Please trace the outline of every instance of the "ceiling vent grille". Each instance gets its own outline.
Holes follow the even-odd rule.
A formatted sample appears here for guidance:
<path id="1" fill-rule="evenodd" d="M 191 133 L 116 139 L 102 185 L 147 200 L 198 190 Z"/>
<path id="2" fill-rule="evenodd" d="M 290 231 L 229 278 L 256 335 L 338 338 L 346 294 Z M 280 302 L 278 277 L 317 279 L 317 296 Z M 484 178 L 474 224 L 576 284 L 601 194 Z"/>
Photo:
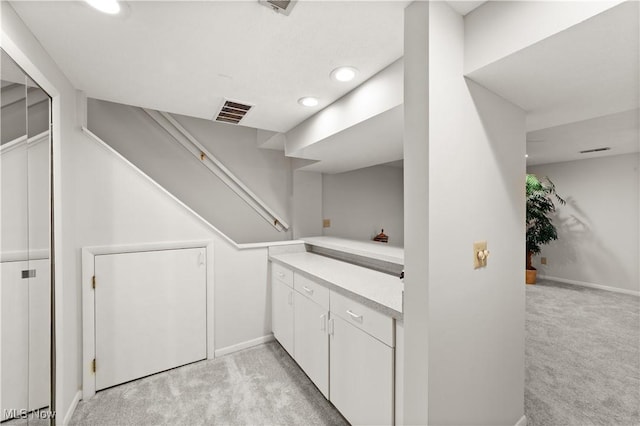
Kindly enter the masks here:
<path id="1" fill-rule="evenodd" d="M 214 120 L 220 122 L 228 123 L 233 124 L 238 124 L 246 115 L 250 110 L 254 106 L 232 101 L 226 100 L 225 101 L 217 115 Z"/>
<path id="2" fill-rule="evenodd" d="M 611 149 L 610 147 L 603 147 L 599 148 L 591 149 L 587 150 L 579 151 L 579 153 L 584 154 L 598 152 L 607 151 Z"/>
<path id="3" fill-rule="evenodd" d="M 288 16 L 290 13 L 297 0 L 259 0 L 259 4 L 260 3 L 279 13 L 283 14 Z"/>

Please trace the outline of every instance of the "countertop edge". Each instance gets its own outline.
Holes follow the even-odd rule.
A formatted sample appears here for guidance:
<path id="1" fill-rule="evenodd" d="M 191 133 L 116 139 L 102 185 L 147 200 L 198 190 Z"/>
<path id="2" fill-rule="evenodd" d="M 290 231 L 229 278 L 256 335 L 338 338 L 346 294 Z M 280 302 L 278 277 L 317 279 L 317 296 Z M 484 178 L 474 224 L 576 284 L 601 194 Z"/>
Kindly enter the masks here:
<path id="1" fill-rule="evenodd" d="M 348 297 L 350 297 L 359 302 L 399 321 L 403 321 L 403 313 L 368 298 L 360 294 L 353 292 L 331 282 L 323 279 L 294 265 L 270 255 L 268 260 L 290 268 L 304 276 L 317 282 L 330 290 L 333 290 Z"/>

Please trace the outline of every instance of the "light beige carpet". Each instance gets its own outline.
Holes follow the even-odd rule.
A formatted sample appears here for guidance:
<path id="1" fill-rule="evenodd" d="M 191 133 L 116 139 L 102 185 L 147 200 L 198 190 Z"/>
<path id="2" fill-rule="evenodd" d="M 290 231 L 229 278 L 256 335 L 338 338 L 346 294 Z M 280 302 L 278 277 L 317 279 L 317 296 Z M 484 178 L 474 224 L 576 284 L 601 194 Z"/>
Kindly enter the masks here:
<path id="1" fill-rule="evenodd" d="M 89 400 L 80 402 L 71 420 L 70 425 L 183 425 L 187 426 L 200 425 L 348 425 L 339 413 L 323 396 L 276 341 L 212 360 L 199 362 L 131 382 L 99 392 Z"/>
<path id="2" fill-rule="evenodd" d="M 640 425 L 640 298 L 634 296 L 566 284 L 543 281 L 534 286 L 526 286 L 526 358 L 525 413 L 527 417 L 527 426 L 585 426 L 592 425 L 623 426 Z"/>

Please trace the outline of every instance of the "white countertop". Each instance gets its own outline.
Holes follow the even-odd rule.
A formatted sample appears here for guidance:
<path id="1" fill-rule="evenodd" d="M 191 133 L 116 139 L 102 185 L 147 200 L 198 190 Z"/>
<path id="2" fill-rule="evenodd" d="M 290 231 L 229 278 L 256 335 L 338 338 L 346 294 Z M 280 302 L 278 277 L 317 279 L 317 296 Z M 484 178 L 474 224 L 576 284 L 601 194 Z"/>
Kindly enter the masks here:
<path id="1" fill-rule="evenodd" d="M 300 239 L 308 244 L 333 250 L 342 251 L 348 253 L 402 265 L 404 265 L 404 250 L 402 247 L 390 246 L 386 243 L 370 241 L 363 241 L 351 240 L 342 238 L 325 236 L 309 237 Z"/>
<path id="2" fill-rule="evenodd" d="M 326 286 L 330 289 L 343 294 L 357 301 L 380 311 L 397 319 L 402 319 L 402 304 L 404 284 L 398 277 L 323 256 L 306 252 L 279 254 L 270 256 L 270 260 L 291 268 L 295 271 Z"/>

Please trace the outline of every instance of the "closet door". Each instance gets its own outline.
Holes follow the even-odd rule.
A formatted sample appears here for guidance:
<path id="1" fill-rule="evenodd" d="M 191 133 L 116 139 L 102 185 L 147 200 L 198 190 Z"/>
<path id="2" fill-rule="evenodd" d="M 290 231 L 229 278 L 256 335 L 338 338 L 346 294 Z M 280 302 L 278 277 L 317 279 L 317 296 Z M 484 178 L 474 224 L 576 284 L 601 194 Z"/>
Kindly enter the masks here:
<path id="1" fill-rule="evenodd" d="M 0 51 L 0 72 L 1 76 L 0 97 L 1 112 L 0 125 L 0 323 L 0 410 L 1 420 L 23 416 L 28 409 L 29 387 L 29 276 L 22 273 L 29 271 L 28 162 L 27 111 L 27 95 L 26 76 L 4 51 Z"/>
<path id="2" fill-rule="evenodd" d="M 15 417 L 19 414 L 10 410 L 17 410 L 26 409 L 28 405 L 29 349 L 29 301 L 28 280 L 22 278 L 22 271 L 27 269 L 28 262 L 0 262 L 1 304 L 2 319 L 1 324 L 1 390 L 1 421 Z"/>
<path id="3" fill-rule="evenodd" d="M 204 248 L 170 250 L 103 255 L 95 256 L 95 331 L 96 353 L 96 390 L 102 389 L 192 362 L 205 359 L 207 355 L 206 326 L 206 257 Z"/>

